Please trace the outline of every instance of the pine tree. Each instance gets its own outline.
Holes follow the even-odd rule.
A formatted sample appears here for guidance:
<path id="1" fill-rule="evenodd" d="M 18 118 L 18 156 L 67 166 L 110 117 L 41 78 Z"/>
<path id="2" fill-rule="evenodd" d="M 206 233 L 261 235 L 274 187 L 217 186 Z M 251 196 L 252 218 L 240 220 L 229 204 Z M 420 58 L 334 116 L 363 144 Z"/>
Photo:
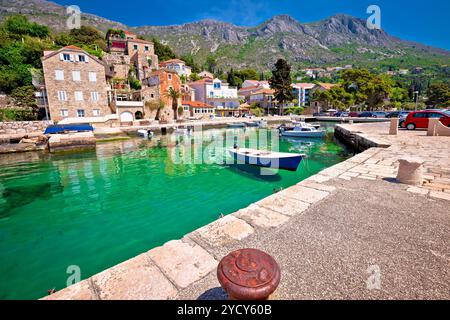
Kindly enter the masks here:
<path id="1" fill-rule="evenodd" d="M 293 100 L 294 96 L 293 91 L 291 86 L 292 82 L 291 76 L 290 74 L 291 68 L 287 61 L 283 59 L 279 59 L 276 63 L 272 72 L 272 77 L 268 80 L 271 87 L 275 92 L 275 98 L 280 104 L 280 115 L 283 115 L 283 110 L 284 104 Z"/>

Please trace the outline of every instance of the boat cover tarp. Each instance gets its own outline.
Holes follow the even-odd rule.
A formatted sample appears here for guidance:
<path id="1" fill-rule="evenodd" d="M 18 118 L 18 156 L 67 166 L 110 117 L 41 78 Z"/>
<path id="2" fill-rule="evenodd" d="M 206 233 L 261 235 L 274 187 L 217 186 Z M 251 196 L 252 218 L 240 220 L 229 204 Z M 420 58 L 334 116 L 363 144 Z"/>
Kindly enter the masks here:
<path id="1" fill-rule="evenodd" d="M 44 134 L 55 134 L 67 132 L 71 131 L 82 132 L 90 131 L 94 131 L 94 129 L 91 125 L 87 124 L 73 124 L 71 125 L 51 125 L 47 127 Z"/>

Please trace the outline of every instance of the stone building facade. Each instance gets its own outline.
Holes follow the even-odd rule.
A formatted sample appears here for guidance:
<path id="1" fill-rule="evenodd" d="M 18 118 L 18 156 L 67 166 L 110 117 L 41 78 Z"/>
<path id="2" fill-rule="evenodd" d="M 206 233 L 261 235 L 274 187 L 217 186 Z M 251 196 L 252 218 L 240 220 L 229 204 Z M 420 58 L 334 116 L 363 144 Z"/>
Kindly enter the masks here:
<path id="1" fill-rule="evenodd" d="M 42 60 L 47 98 L 50 117 L 53 121 L 59 121 L 66 118 L 102 117 L 111 113 L 108 103 L 107 93 L 108 87 L 106 82 L 105 67 L 103 62 L 79 48 L 74 46 L 68 46 L 56 51 L 46 51 Z"/>

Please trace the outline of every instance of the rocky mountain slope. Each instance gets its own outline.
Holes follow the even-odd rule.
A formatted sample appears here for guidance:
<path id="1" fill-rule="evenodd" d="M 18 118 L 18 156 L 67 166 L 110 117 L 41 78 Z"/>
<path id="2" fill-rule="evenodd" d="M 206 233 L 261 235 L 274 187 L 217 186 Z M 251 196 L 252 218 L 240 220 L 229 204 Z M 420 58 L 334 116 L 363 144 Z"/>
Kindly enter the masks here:
<path id="1" fill-rule="evenodd" d="M 410 67 L 416 65 L 441 65 L 450 63 L 450 51 L 401 40 L 391 36 L 382 30 L 368 30 L 365 21 L 348 15 L 339 14 L 318 22 L 302 24 L 286 14 L 276 16 L 255 27 L 240 27 L 232 24 L 211 20 L 206 20 L 181 25 L 167 26 L 143 26 L 134 28 L 90 14 L 83 14 L 82 23 L 92 25 L 104 31 L 110 28 L 120 28 L 127 29 L 147 38 L 156 37 L 173 48 L 180 55 L 193 54 L 197 63 L 202 64 L 210 54 L 215 57 L 219 66 L 226 69 L 230 67 L 241 68 L 251 67 L 260 70 L 268 70 L 278 57 L 283 57 L 296 66 L 353 64 L 359 66 L 389 66 Z M 43 0 L 6 0 L 0 0 L 0 17 L 14 13 L 26 14 L 30 19 L 47 25 L 56 30 L 65 30 L 65 7 Z"/>

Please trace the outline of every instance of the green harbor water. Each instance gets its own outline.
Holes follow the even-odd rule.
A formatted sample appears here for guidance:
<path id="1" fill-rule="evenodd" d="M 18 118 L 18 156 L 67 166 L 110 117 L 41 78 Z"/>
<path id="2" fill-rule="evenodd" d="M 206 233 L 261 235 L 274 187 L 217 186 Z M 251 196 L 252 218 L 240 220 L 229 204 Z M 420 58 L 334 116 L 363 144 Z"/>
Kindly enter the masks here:
<path id="1" fill-rule="evenodd" d="M 190 138 L 184 137 L 177 145 L 172 136 L 155 137 L 152 141 L 136 138 L 118 142 L 99 143 L 96 149 L 91 151 L 54 154 L 42 153 L 29 153 L 9 155 L 0 155 L 0 299 L 35 299 L 46 295 L 50 288 L 63 289 L 71 273 L 67 272 L 69 266 L 80 266 L 82 280 L 172 239 L 178 239 L 190 232 L 219 218 L 220 214 L 229 214 L 272 194 L 276 190 L 288 187 L 312 175 L 349 157 L 347 150 L 335 142 L 330 134 L 324 139 L 279 139 L 280 152 L 303 152 L 308 156 L 296 172 L 283 171 L 267 176 L 260 176 L 259 169 L 216 163 L 180 163 L 172 161 L 174 155 L 184 155 L 183 147 Z M 236 138 L 242 138 L 259 131 L 255 129 L 208 130 L 199 143 L 206 149 L 225 135 Z M 214 159 L 222 158 L 227 150 L 215 149 L 205 151 Z"/>

